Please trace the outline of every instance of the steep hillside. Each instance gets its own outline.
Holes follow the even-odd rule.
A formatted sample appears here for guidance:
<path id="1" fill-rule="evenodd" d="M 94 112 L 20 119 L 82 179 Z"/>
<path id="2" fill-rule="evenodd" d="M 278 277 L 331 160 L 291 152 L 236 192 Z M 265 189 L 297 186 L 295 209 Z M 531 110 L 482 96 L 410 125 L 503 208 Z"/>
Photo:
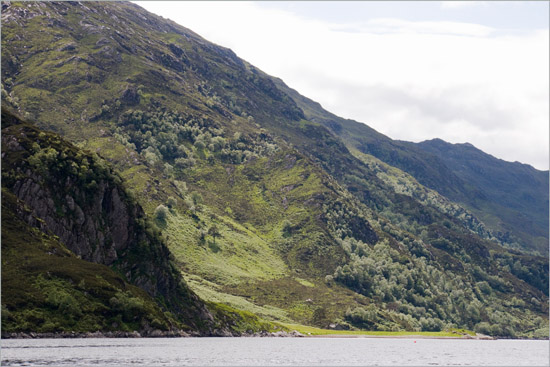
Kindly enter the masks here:
<path id="1" fill-rule="evenodd" d="M 125 288 L 134 289 L 141 288 L 140 298 L 123 300 L 137 305 L 132 320 L 140 325 L 141 315 L 149 316 L 150 312 L 137 309 L 145 297 L 150 308 L 154 306 L 163 327 L 167 328 L 169 324 L 158 307 L 168 308 L 190 329 L 201 329 L 214 320 L 195 295 L 187 289 L 169 262 L 169 253 L 156 234 L 149 228 L 140 207 L 129 197 L 121 186 L 121 179 L 97 155 L 87 154 L 68 144 L 54 134 L 41 132 L 30 125 L 24 123 L 7 111 L 2 110 L 2 160 L 3 210 L 3 259 L 10 259 L 6 263 L 6 275 L 3 285 L 3 301 L 15 312 L 20 312 L 18 305 L 10 302 L 15 292 L 40 286 L 39 282 L 52 283 L 54 278 L 60 285 L 67 282 L 79 284 L 80 293 L 96 287 L 93 269 L 98 269 L 97 274 L 108 274 L 110 278 L 106 285 L 114 290 L 121 289 L 119 295 L 99 289 L 99 298 L 117 303 L 113 297 L 130 297 L 134 295 L 124 293 Z M 58 272 L 49 279 L 48 271 L 18 269 L 12 256 L 20 257 L 28 252 L 37 258 L 27 262 L 29 267 L 36 266 Z M 23 275 L 25 271 L 37 279 L 38 284 L 25 287 L 18 285 L 10 289 L 9 284 L 16 281 L 33 282 Z M 44 257 L 49 246 L 51 255 L 59 253 L 52 261 L 37 260 L 40 256 Z M 29 229 L 29 239 L 18 239 L 19 229 Z M 116 326 L 102 324 L 96 325 L 91 322 L 83 328 L 98 326 L 102 329 L 108 326 L 116 330 Z M 88 264 L 87 262 L 108 265 L 122 275 L 117 275 L 104 266 Z M 77 311 L 79 304 L 70 296 L 66 296 Z M 157 306 L 143 291 L 161 302 Z M 78 274 L 78 264 L 89 271 Z M 108 303 L 98 306 L 98 312 L 109 307 Z M 21 246 L 29 249 L 20 253 L 15 251 Z M 70 293 L 61 291 L 60 298 Z M 62 258 L 67 258 L 67 264 L 63 264 Z M 133 288 L 125 282 L 134 284 Z"/>
<path id="2" fill-rule="evenodd" d="M 122 180 L 111 167 L 96 154 L 83 151 L 54 134 L 41 131 L 2 108 L 2 282 L 3 332 L 27 331 L 42 332 L 65 331 L 139 331 L 145 335 L 154 335 L 160 331 L 178 333 L 185 331 L 206 334 L 231 331 L 232 327 L 216 317 L 222 310 L 211 304 L 211 310 L 187 287 L 171 261 L 172 257 L 156 229 L 146 218 L 141 208 L 124 188 Z"/>
<path id="3" fill-rule="evenodd" d="M 438 156 L 452 172 L 464 181 L 468 182 L 481 190 L 488 201 L 495 204 L 499 214 L 497 217 L 490 208 L 479 207 L 480 217 L 494 228 L 499 228 L 498 237 L 504 239 L 508 236 L 518 236 L 525 243 L 533 243 L 532 249 L 537 249 L 543 254 L 548 252 L 548 198 L 549 178 L 548 171 L 539 171 L 528 165 L 503 161 L 483 152 L 469 144 L 451 144 L 438 139 L 417 143 L 415 146 Z"/>
<path id="4" fill-rule="evenodd" d="M 124 277 L 106 266 L 85 261 L 76 256 L 61 243 L 57 237 L 45 234 L 36 227 L 27 223 L 40 224 L 40 219 L 34 216 L 31 211 L 8 190 L 3 190 L 2 195 L 2 327 L 3 335 L 12 332 L 69 332 L 122 331 L 131 332 L 136 330 L 145 335 L 155 332 L 181 329 L 194 330 L 195 328 L 186 327 L 171 314 L 165 314 L 160 306 L 141 289 L 125 281 Z"/>
<path id="5" fill-rule="evenodd" d="M 234 55 L 230 50 L 216 46 L 183 27 L 144 11 L 133 3 L 11 3 L 3 8 L 2 67 L 3 100 L 42 128 L 57 131 L 66 138 L 112 163 L 132 195 L 154 222 L 191 289 L 207 301 L 220 302 L 271 320 L 327 327 L 330 323 L 375 330 L 438 330 L 456 325 L 495 335 L 539 336 L 547 332 L 548 259 L 505 249 L 477 217 L 405 173 L 355 148 L 315 119 L 303 103 L 277 81 Z M 441 162 L 442 176 L 457 177 Z M 440 162 L 434 154 L 422 153 Z M 143 262 L 155 260 L 144 255 Z"/>
<path id="6" fill-rule="evenodd" d="M 319 123 L 326 127 L 335 135 L 341 138 L 351 150 L 371 155 L 392 166 L 396 167 L 413 176 L 418 182 L 463 205 L 470 210 L 485 223 L 499 241 L 507 246 L 548 256 L 549 211 L 548 206 L 548 171 L 542 172 L 528 166 L 496 159 L 470 146 L 462 145 L 451 145 L 438 139 L 418 144 L 393 140 L 381 134 L 364 124 L 351 120 L 341 118 L 325 110 L 317 103 L 301 95 L 287 86 L 279 79 L 274 78 L 276 85 L 293 99 L 304 112 L 306 118 Z"/>

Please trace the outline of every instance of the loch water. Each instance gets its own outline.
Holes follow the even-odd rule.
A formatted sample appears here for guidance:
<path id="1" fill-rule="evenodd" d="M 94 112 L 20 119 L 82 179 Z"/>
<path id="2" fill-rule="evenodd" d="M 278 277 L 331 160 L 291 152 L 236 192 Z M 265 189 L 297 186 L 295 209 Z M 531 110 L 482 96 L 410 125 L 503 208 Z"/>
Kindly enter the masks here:
<path id="1" fill-rule="evenodd" d="M 119 339 L 100 338 L 92 339 L 2 339 L 1 360 L 3 366 L 190 366 L 452 366 L 549 366 L 549 341 L 515 340 L 409 339 L 387 338 L 157 338 Z"/>

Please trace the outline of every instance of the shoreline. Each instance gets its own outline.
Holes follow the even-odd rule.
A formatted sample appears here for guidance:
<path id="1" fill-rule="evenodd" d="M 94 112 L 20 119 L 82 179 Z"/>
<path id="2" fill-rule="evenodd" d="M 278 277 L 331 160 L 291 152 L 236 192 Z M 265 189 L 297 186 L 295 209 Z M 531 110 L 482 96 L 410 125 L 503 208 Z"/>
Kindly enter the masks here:
<path id="1" fill-rule="evenodd" d="M 484 335 L 478 335 L 474 336 L 468 335 L 446 336 L 437 336 L 415 335 L 366 335 L 356 335 L 334 334 L 327 334 L 325 335 L 308 335 L 305 337 L 318 338 L 368 338 L 401 339 L 441 339 L 464 340 L 496 340 L 496 338 L 490 336 Z"/>
<path id="2" fill-rule="evenodd" d="M 166 331 L 156 330 L 149 332 L 142 332 L 134 331 L 130 332 L 120 331 L 110 331 L 104 332 L 100 331 L 92 332 L 50 332 L 46 333 L 28 332 L 2 332 L 1 339 L 77 339 L 100 338 L 187 338 L 194 337 L 198 338 L 205 337 L 240 337 L 244 338 L 255 337 L 308 337 L 296 331 L 288 331 L 267 332 L 265 331 L 253 333 L 238 333 L 225 330 L 216 330 L 206 333 L 201 333 L 196 331 L 188 332 L 181 330 Z"/>
<path id="3" fill-rule="evenodd" d="M 98 331 L 94 332 L 58 332 L 46 333 L 22 332 L 2 333 L 1 339 L 77 339 L 100 338 L 174 338 L 205 337 L 234 337 L 251 338 L 289 337 L 312 338 L 368 338 L 399 339 L 441 339 L 464 340 L 497 340 L 497 338 L 482 334 L 478 334 L 474 336 L 466 334 L 458 334 L 455 336 L 434 336 L 417 334 L 403 335 L 392 335 L 346 334 L 327 334 L 319 335 L 303 334 L 294 330 L 294 331 L 263 332 L 235 334 L 226 331 L 216 330 L 210 333 L 202 334 L 198 332 L 187 332 L 179 330 L 175 331 L 165 331 L 156 330 L 142 334 L 136 331 L 130 332 L 114 331 L 102 332 Z"/>

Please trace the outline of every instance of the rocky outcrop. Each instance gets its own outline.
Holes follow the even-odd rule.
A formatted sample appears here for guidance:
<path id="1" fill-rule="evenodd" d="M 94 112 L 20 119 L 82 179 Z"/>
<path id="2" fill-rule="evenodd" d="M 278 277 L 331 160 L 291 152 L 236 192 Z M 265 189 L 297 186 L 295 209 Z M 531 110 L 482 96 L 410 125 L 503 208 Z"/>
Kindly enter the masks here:
<path id="1" fill-rule="evenodd" d="M 110 185 L 104 181 L 99 182 L 95 195 L 90 200 L 86 200 L 84 193 L 77 188 L 73 191 L 73 195 L 66 194 L 60 198 L 46 186 L 42 184 L 43 178 L 28 169 L 26 177 L 16 181 L 13 187 L 13 192 L 32 209 L 35 216 L 44 220 L 38 224 L 41 229 L 57 235 L 64 244 L 78 256 L 88 261 L 110 265 L 114 263 L 129 246 L 137 241 L 136 219 L 144 216 L 137 206 L 131 207 L 123 202 L 118 188 Z M 77 183 L 67 176 L 67 180 L 54 190 L 58 192 L 65 191 L 69 187 L 75 187 Z"/>
<path id="2" fill-rule="evenodd" d="M 29 211 L 21 211 L 21 219 L 30 225 L 48 234 L 57 236 L 66 247 L 84 260 L 110 266 L 125 276 L 128 281 L 143 289 L 151 296 L 157 298 L 162 306 L 180 316 L 183 322 L 193 328 L 207 331 L 214 318 L 197 296 L 187 288 L 179 273 L 170 262 L 170 253 L 153 226 L 148 225 L 147 219 L 142 209 L 123 188 L 121 179 L 108 164 L 95 154 L 84 152 L 54 134 L 41 132 L 32 126 L 22 122 L 7 111 L 2 110 L 2 183 L 28 207 Z"/>

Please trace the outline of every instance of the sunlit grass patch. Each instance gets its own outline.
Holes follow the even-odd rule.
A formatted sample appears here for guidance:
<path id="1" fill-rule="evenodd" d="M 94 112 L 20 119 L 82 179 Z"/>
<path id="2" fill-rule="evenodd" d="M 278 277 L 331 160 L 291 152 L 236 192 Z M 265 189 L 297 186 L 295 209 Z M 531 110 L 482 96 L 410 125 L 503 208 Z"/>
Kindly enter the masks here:
<path id="1" fill-rule="evenodd" d="M 462 337 L 461 333 L 450 331 L 429 332 L 415 331 L 376 331 L 354 330 L 338 330 L 324 329 L 308 326 L 296 324 L 286 324 L 282 324 L 291 330 L 295 330 L 305 335 L 312 335 L 310 336 L 323 335 L 348 336 L 359 336 L 363 335 L 367 336 L 400 337 L 409 336 L 432 337 L 436 338 L 439 337 Z M 472 336 L 476 334 L 470 331 L 464 331 Z"/>

